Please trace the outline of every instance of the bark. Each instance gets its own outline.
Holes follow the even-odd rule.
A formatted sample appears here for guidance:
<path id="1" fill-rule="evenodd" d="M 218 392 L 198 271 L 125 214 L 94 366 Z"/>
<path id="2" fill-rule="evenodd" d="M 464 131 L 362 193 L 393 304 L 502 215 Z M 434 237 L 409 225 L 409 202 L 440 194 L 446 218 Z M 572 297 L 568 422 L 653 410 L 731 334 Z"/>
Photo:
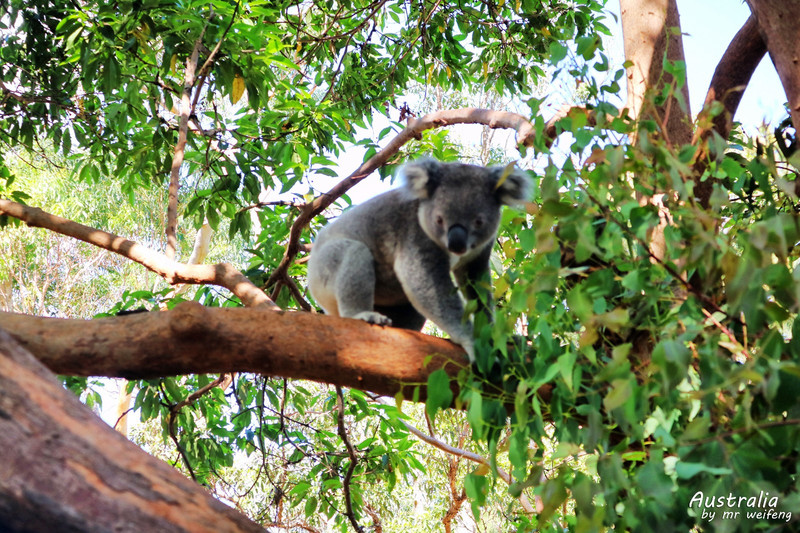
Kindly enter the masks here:
<path id="1" fill-rule="evenodd" d="M 267 312 L 263 310 L 242 308 L 207 308 L 195 302 L 185 302 L 168 311 L 143 313 L 92 320 L 46 318 L 0 312 L 0 325 L 53 372 L 66 375 L 118 377 L 134 379 L 201 373 L 251 372 L 283 377 L 310 380 L 364 390 L 391 397 L 401 391 L 410 399 L 415 385 L 421 384 L 419 400 L 424 400 L 428 374 L 441 367 L 453 375 L 469 363 L 463 349 L 451 341 L 408 330 L 370 325 L 363 321 L 302 312 Z M 550 387 L 543 387 L 539 392 L 544 401 L 549 401 Z"/>
<path id="2" fill-rule="evenodd" d="M 657 121 L 666 140 L 674 146 L 688 144 L 692 139 L 691 112 L 689 104 L 688 82 L 679 90 L 686 106 L 682 108 L 674 98 L 670 98 L 659 107 L 646 105 L 648 95 L 654 95 L 674 79 L 662 69 L 664 56 L 671 61 L 684 61 L 684 56 L 679 16 L 675 0 L 620 0 L 625 59 L 632 63 L 628 70 L 628 95 L 627 106 L 631 117 L 635 119 L 652 118 Z"/>
<path id="3" fill-rule="evenodd" d="M 147 454 L 105 424 L 63 387 L 48 370 L 5 332 L 0 329 L 0 447 L 3 451 L 0 463 L 0 529 L 5 532 L 141 532 L 264 532 L 263 528 L 215 499 L 201 487 L 185 478 L 181 473 Z"/>
<path id="4" fill-rule="evenodd" d="M 627 104 L 629 114 L 634 120 L 651 119 L 658 124 L 660 134 L 668 146 L 677 147 L 692 142 L 691 112 L 689 103 L 688 82 L 678 89 L 683 101 L 683 106 L 673 95 L 657 107 L 651 98 L 673 82 L 673 76 L 663 71 L 664 59 L 672 61 L 685 61 L 676 0 L 620 0 L 622 29 L 626 61 L 630 62 L 627 87 L 628 91 Z M 650 246 L 659 260 L 666 256 L 665 228 L 670 224 L 670 214 L 664 205 L 663 196 L 658 194 L 648 199 L 639 196 L 640 203 L 652 203 L 658 207 L 660 223 L 649 235 Z M 631 135 L 631 143 L 638 143 L 638 131 Z"/>
<path id="5" fill-rule="evenodd" d="M 748 0 L 748 4 L 758 23 L 759 29 L 787 96 L 789 109 L 796 132 L 800 130 L 800 24 L 800 0 Z"/>
<path id="6" fill-rule="evenodd" d="M 192 92 L 195 82 L 195 77 L 199 54 L 199 50 L 202 45 L 203 36 L 205 32 L 205 27 L 194 44 L 192 52 L 186 61 L 183 91 L 181 95 L 181 104 L 179 114 L 178 140 L 175 146 L 171 165 L 168 197 L 167 222 L 165 232 L 167 240 L 166 257 L 170 260 L 174 260 L 177 248 L 177 232 L 178 196 L 180 185 L 180 171 L 185 155 L 185 149 L 188 139 L 189 119 L 192 112 Z"/>
<path id="7" fill-rule="evenodd" d="M 718 132 L 723 138 L 727 138 L 732 128 L 733 119 L 744 92 L 755 70 L 767 51 L 766 44 L 760 34 L 755 17 L 751 16 L 734 37 L 717 65 L 708 90 L 704 105 L 704 109 L 711 105 L 715 100 L 721 102 L 724 106 L 724 112 L 714 118 L 712 122 L 714 130 Z M 696 138 L 709 130 L 701 127 L 695 135 Z"/>
<path id="8" fill-rule="evenodd" d="M 262 310 L 241 308 L 206 308 L 194 302 L 186 302 L 169 311 L 144 313 L 86 321 L 35 317 L 0 312 L 0 326 L 7 329 L 23 346 L 54 372 L 67 375 L 119 377 L 135 379 L 196 373 L 250 372 L 329 383 L 392 396 L 401 391 L 410 399 L 415 384 L 422 384 L 421 398 L 425 398 L 424 385 L 430 372 L 443 367 L 453 374 L 469 363 L 462 349 L 450 341 L 412 331 L 370 325 L 362 321 L 300 312 L 266 312 Z"/>

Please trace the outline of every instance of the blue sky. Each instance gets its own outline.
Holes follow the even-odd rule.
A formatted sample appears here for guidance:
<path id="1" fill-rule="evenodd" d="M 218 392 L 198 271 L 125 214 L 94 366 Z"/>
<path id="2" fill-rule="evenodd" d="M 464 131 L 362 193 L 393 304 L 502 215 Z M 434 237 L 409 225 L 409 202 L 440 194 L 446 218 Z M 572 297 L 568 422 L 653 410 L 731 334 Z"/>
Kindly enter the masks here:
<path id="1" fill-rule="evenodd" d="M 681 21 L 681 27 L 684 34 L 684 49 L 687 65 L 687 76 L 693 113 L 697 113 L 704 99 L 712 76 L 718 62 L 731 40 L 750 15 L 749 7 L 740 0 L 677 0 Z M 764 121 L 775 125 L 787 115 L 783 106 L 786 98 L 779 79 L 770 59 L 767 55 L 760 64 L 746 90 L 735 117 L 750 133 Z M 610 4 L 614 4 L 618 4 L 617 0 L 611 0 Z"/>

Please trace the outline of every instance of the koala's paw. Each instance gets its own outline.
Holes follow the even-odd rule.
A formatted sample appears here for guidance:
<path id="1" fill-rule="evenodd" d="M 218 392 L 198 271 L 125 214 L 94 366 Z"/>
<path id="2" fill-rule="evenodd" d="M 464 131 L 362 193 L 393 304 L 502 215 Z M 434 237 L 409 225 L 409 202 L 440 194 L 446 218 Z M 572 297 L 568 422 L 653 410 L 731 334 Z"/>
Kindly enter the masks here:
<path id="1" fill-rule="evenodd" d="M 384 326 L 392 326 L 392 321 L 388 317 L 384 315 L 374 311 L 364 311 L 366 312 L 361 312 L 353 316 L 353 318 L 365 321 L 366 322 L 372 324 Z"/>

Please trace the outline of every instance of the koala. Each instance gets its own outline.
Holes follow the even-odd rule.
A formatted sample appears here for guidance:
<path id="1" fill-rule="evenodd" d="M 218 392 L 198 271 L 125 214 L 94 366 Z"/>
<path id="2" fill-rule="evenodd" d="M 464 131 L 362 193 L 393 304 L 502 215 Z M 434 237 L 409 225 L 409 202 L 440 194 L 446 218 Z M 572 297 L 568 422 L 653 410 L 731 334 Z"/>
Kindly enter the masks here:
<path id="1" fill-rule="evenodd" d="M 403 169 L 404 181 L 403 185 L 348 210 L 319 232 L 312 248 L 308 265 L 308 283 L 311 294 L 327 314 L 364 320 L 372 324 L 387 325 L 420 331 L 428 318 L 464 348 L 474 363 L 472 323 L 464 318 L 464 303 L 459 293 L 459 287 L 468 298 L 477 298 L 476 283 L 488 274 L 491 251 L 498 231 L 501 206 L 524 202 L 528 198 L 531 182 L 523 172 L 513 170 L 503 180 L 504 168 L 440 162 L 427 159 L 407 164 Z M 483 311 L 491 316 L 491 311 L 485 303 Z"/>

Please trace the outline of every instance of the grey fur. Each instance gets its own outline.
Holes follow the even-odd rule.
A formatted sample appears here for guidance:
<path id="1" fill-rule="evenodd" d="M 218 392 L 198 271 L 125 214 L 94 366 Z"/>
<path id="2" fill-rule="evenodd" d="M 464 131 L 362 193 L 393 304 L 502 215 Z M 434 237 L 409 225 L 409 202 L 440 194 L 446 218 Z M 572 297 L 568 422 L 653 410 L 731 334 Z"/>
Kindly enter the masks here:
<path id="1" fill-rule="evenodd" d="M 474 283 L 488 273 L 491 250 L 498 230 L 501 205 L 524 202 L 529 195 L 530 179 L 523 173 L 514 169 L 498 187 L 504 167 L 484 167 L 454 163 L 448 164 L 426 159 L 404 166 L 405 184 L 350 209 L 320 231 L 313 246 L 308 267 L 309 289 L 319 305 L 329 314 L 365 320 L 371 323 L 420 330 L 427 317 L 463 346 L 473 361 L 472 326 L 464 317 L 464 305 L 451 276 L 451 270 L 459 286 L 470 297 L 476 297 Z"/>

